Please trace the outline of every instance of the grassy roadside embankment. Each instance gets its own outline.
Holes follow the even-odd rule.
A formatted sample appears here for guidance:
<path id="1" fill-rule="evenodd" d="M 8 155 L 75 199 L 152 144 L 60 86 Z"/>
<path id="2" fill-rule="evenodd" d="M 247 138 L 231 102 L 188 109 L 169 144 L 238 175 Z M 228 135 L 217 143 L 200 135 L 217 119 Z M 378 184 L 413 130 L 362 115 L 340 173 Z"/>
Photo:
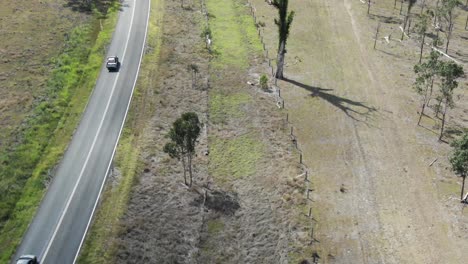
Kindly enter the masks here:
<path id="1" fill-rule="evenodd" d="M 155 97 L 148 94 L 153 94 L 152 78 L 152 74 L 157 71 L 161 40 L 161 22 L 164 14 L 163 10 L 164 0 L 151 0 L 151 6 L 147 37 L 146 42 L 146 52 L 143 58 L 139 74 L 137 83 L 126 123 L 117 148 L 114 166 L 119 173 L 115 179 L 109 180 L 113 182 L 107 186 L 102 196 L 102 201 L 96 214 L 79 258 L 78 263 L 113 263 L 115 254 L 118 247 L 117 239 L 122 229 L 120 223 L 121 218 L 126 211 L 132 188 L 138 175 L 138 171 L 141 171 L 141 147 L 142 131 L 147 129 L 147 121 L 153 111 Z"/>
<path id="2" fill-rule="evenodd" d="M 10 149 L 2 150 L 0 157 L 1 166 L 0 175 L 0 229 L 0 262 L 6 263 L 14 252 L 30 222 L 42 198 L 55 166 L 63 154 L 75 129 L 79 122 L 98 75 L 106 50 L 106 46 L 110 40 L 117 20 L 119 4 L 114 2 L 104 20 L 101 14 L 95 14 L 93 21 L 86 25 L 74 29 L 71 33 L 62 53 L 52 62 L 56 65 L 47 84 L 47 97 L 38 102 L 31 115 L 26 121 L 18 144 Z"/>

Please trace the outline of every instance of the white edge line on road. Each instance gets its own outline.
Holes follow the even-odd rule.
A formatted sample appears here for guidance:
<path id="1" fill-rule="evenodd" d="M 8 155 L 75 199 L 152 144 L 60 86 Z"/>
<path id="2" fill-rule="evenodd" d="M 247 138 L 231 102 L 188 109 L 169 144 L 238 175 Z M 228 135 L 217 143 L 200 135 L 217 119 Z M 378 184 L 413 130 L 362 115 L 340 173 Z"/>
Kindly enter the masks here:
<path id="1" fill-rule="evenodd" d="M 69 197 L 65 207 L 62 212 L 62 214 L 58 222 L 51 238 L 50 238 L 46 249 L 42 255 L 41 263 L 45 263 L 45 260 L 52 244 L 55 238 L 70 204 L 78 186 L 85 170 L 90 157 L 93 151 L 99 134 L 106 116 L 117 82 L 120 72 L 118 72 L 112 88 L 112 90 L 110 95 L 105 109 L 104 114 L 100 122 L 98 129 L 94 138 L 90 149 L 87 155 L 86 159 L 79 176 L 77 181 L 70 196 Z M 135 5 L 132 12 L 132 17 L 129 31 L 122 58 L 122 63 L 125 56 L 128 45 L 129 40 L 135 11 Z M 100 193 L 102 190 L 102 185 L 101 187 Z M 94 208 L 93 211 L 94 214 Z"/>
<path id="2" fill-rule="evenodd" d="M 94 206 L 89 220 L 77 251 L 74 259 L 72 264 L 75 264 L 78 258 L 80 251 L 85 239 L 90 225 L 99 200 L 108 175 L 111 164 L 116 151 L 117 146 L 123 129 L 128 112 L 132 99 L 134 91 L 138 77 L 141 63 L 143 57 L 147 34 L 151 7 L 151 0 L 148 0 L 148 10 L 144 38 L 139 62 L 137 71 L 131 93 L 129 103 L 128 101 L 127 107 L 122 124 L 120 129 L 119 134 L 112 153 L 106 172 L 105 177 L 102 183 Z"/>

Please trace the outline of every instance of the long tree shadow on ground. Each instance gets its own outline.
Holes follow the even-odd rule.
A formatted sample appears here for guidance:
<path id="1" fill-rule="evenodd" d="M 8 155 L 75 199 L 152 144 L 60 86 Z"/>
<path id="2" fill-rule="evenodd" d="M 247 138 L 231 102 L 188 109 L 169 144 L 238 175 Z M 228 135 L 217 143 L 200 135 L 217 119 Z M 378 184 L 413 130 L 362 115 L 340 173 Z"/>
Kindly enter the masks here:
<path id="1" fill-rule="evenodd" d="M 378 110 L 374 107 L 370 107 L 360 102 L 355 101 L 335 95 L 328 93 L 329 91 L 333 91 L 333 89 L 326 89 L 312 86 L 301 83 L 290 79 L 284 78 L 283 80 L 294 85 L 305 89 L 310 92 L 313 97 L 317 96 L 321 98 L 344 112 L 346 115 L 356 121 L 363 122 L 368 125 L 367 120 L 372 113 Z"/>

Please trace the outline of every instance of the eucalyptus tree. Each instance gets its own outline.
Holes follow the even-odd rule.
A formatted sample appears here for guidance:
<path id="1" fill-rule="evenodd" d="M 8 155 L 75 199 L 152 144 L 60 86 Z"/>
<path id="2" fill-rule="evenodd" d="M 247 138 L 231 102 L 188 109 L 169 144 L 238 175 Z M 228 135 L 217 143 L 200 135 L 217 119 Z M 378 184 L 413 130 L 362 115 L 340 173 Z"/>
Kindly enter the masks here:
<path id="1" fill-rule="evenodd" d="M 444 29 L 443 31 L 446 37 L 446 42 L 445 53 L 448 53 L 448 49 L 454 27 L 455 19 L 457 15 L 455 8 L 460 4 L 461 4 L 459 0 L 440 0 L 440 6 L 438 6 L 436 12 Z"/>
<path id="2" fill-rule="evenodd" d="M 452 170 L 458 175 L 462 178 L 462 184 L 460 198 L 463 202 L 464 189 L 466 177 L 468 173 L 468 132 L 466 132 L 457 140 L 453 141 L 451 145 L 454 149 L 449 160 L 452 166 Z"/>
<path id="3" fill-rule="evenodd" d="M 429 58 L 426 62 L 418 64 L 414 66 L 414 71 L 416 74 L 416 79 L 413 85 L 414 90 L 422 97 L 422 100 L 419 119 L 417 124 L 419 125 L 424 114 L 425 108 L 428 104 L 432 96 L 432 92 L 435 78 L 437 77 L 440 63 L 439 59 L 441 55 L 437 51 L 432 51 Z"/>
<path id="4" fill-rule="evenodd" d="M 453 92 L 458 86 L 457 79 L 464 76 L 463 67 L 459 65 L 452 61 L 441 61 L 438 65 L 438 74 L 441 80 L 440 87 L 439 101 L 443 103 L 442 116 L 442 122 L 440 131 L 439 140 L 441 140 L 443 135 L 446 118 L 446 115 L 448 108 L 453 108 L 454 104 L 453 97 Z"/>
<path id="5" fill-rule="evenodd" d="M 192 186 L 192 181 L 193 177 L 192 172 L 192 160 L 195 153 L 195 147 L 196 143 L 201 131 L 200 124 L 197 114 L 192 112 L 183 113 L 182 116 L 175 121 L 168 135 L 171 141 L 165 145 L 163 151 L 167 153 L 171 158 L 175 158 L 182 162 L 183 167 L 184 179 L 184 183 L 189 186 Z M 187 182 L 186 172 L 189 171 L 190 180 L 188 184 Z"/>
<path id="6" fill-rule="evenodd" d="M 414 5 L 417 1 L 418 0 L 407 0 L 408 2 L 407 11 L 404 20 L 404 24 L 403 26 L 401 40 L 403 40 L 404 36 L 404 32 L 406 28 L 411 12 L 411 10 Z"/>
<path id="7" fill-rule="evenodd" d="M 294 11 L 288 12 L 288 4 L 289 0 L 273 0 L 272 3 L 274 7 L 278 9 L 279 18 L 275 18 L 274 22 L 278 27 L 279 39 L 277 59 L 277 65 L 276 78 L 283 79 L 283 75 L 284 61 L 286 52 L 286 43 L 290 32 L 290 28 L 293 21 L 294 15 Z"/>
<path id="8" fill-rule="evenodd" d="M 424 43 L 427 31 L 429 27 L 431 18 L 428 13 L 425 13 L 421 14 L 414 28 L 420 40 L 421 40 L 420 49 L 419 63 L 421 63 L 424 45 Z"/>

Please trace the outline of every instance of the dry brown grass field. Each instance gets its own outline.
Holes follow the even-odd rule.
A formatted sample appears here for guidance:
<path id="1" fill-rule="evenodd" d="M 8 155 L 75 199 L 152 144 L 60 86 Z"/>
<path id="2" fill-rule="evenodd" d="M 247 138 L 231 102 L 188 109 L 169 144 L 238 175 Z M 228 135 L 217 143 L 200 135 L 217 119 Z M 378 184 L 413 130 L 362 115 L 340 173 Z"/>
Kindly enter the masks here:
<path id="1" fill-rule="evenodd" d="M 2 40 L 0 46 L 0 148 L 12 141 L 12 132 L 16 131 L 22 120 L 30 113 L 32 105 L 37 98 L 43 96 L 47 78 L 53 64 L 50 60 L 58 55 L 62 48 L 67 33 L 74 27 L 84 22 L 89 16 L 66 7 L 66 1 L 61 0 L 35 1 L 20 0 L 16 1 L 2 1 L 0 13 L 0 35 Z"/>
<path id="2" fill-rule="evenodd" d="M 321 258 L 319 263 L 464 263 L 468 258 L 466 247 L 468 240 L 468 213 L 459 202 L 460 179 L 451 172 L 448 160 L 449 144 L 436 140 L 440 121 L 431 114 L 423 121 L 422 126 L 417 126 L 419 99 L 411 87 L 415 77 L 412 70 L 418 59 L 418 43 L 405 37 L 400 43 L 401 32 L 397 29 L 402 20 L 398 9 L 393 9 L 393 1 L 375 1 L 369 17 L 366 13 L 368 6 L 357 0 L 307 0 L 303 1 L 290 1 L 290 7 L 296 14 L 288 46 L 286 76 L 288 80 L 279 82 L 289 112 L 305 156 L 305 162 L 312 170 L 312 181 L 315 190 L 313 212 L 316 219 L 316 237 L 319 242 L 314 246 Z M 467 127 L 466 79 L 462 79 L 457 94 L 456 107 L 449 112 L 449 130 L 444 140 L 449 141 Z M 464 63 L 466 72 L 468 31 L 463 29 L 467 11 L 458 10 L 460 14 L 455 25 L 455 33 L 449 48 L 449 54 Z M 276 47 L 276 29 L 270 19 L 276 11 L 261 0 L 253 0 L 258 20 L 266 23 L 264 34 L 272 55 Z M 377 49 L 373 50 L 373 36 L 379 19 L 382 23 Z M 418 4 L 413 10 L 416 16 L 420 10 Z M 389 43 L 382 38 L 391 34 Z M 344 185 L 346 192 L 339 191 Z"/>

